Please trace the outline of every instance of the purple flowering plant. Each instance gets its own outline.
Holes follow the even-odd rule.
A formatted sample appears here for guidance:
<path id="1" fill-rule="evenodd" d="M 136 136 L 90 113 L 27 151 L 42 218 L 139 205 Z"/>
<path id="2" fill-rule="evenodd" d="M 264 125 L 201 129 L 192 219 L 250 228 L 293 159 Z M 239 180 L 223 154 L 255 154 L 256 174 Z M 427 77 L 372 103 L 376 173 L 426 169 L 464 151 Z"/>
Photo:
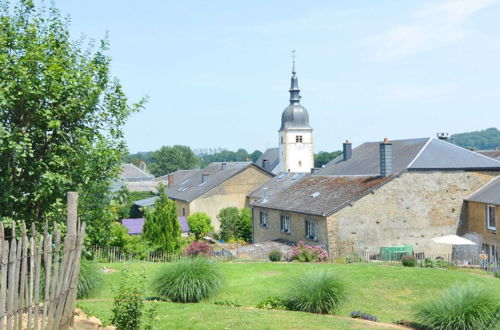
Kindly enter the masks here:
<path id="1" fill-rule="evenodd" d="M 290 261 L 296 260 L 302 262 L 320 262 L 327 261 L 329 258 L 328 252 L 324 249 L 319 246 L 313 246 L 305 244 L 302 240 L 294 246 L 291 254 L 289 258 Z"/>

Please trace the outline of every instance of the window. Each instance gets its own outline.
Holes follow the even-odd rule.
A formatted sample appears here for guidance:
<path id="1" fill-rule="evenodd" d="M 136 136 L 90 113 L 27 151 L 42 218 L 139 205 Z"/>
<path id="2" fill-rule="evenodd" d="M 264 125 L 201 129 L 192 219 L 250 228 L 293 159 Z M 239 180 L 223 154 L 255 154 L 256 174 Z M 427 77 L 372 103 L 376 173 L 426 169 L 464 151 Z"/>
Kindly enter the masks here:
<path id="1" fill-rule="evenodd" d="M 289 215 L 281 215 L 280 217 L 280 221 L 281 231 L 285 233 L 291 233 L 291 220 Z"/>
<path id="2" fill-rule="evenodd" d="M 260 225 L 265 228 L 269 227 L 268 226 L 268 214 L 264 212 L 260 211 Z"/>
<path id="3" fill-rule="evenodd" d="M 182 216 L 185 216 L 186 215 L 184 206 L 182 209 Z"/>
<path id="4" fill-rule="evenodd" d="M 282 135 L 280 140 L 282 145 L 283 143 L 283 136 Z"/>
<path id="5" fill-rule="evenodd" d="M 495 217 L 495 206 L 493 205 L 487 205 L 486 208 L 486 221 L 487 229 L 492 230 L 496 230 Z"/>
<path id="6" fill-rule="evenodd" d="M 302 143 L 303 141 L 303 136 L 301 135 L 297 135 L 296 138 L 296 143 Z"/>
<path id="7" fill-rule="evenodd" d="M 314 222 L 316 221 L 306 219 L 305 222 L 305 233 L 306 239 L 312 240 L 316 240 L 318 239 L 317 232 L 317 222 Z"/>
<path id="8" fill-rule="evenodd" d="M 302 166 L 302 162 L 300 161 L 298 161 L 298 166 L 301 167 Z"/>

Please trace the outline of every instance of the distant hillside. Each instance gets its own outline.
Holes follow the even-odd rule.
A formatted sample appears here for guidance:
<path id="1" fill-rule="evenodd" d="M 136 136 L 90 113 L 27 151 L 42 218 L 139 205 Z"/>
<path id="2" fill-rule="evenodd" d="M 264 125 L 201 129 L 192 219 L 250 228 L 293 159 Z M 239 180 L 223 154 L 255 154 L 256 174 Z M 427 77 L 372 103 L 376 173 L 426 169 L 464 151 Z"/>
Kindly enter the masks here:
<path id="1" fill-rule="evenodd" d="M 500 131 L 496 128 L 489 128 L 485 130 L 471 132 L 454 134 L 450 136 L 451 142 L 462 147 L 469 148 L 475 150 L 491 150 L 500 149 Z"/>

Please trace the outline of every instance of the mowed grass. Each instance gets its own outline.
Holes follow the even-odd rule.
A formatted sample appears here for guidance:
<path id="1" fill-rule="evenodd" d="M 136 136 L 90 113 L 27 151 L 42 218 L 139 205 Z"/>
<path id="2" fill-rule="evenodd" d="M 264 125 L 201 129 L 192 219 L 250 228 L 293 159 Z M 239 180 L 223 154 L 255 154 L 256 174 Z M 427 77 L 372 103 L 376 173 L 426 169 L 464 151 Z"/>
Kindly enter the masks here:
<path id="1" fill-rule="evenodd" d="M 346 283 L 348 300 L 336 314 L 346 317 L 354 310 L 362 310 L 378 317 L 381 322 L 390 322 L 401 319 L 413 320 L 414 305 L 438 296 L 441 292 L 454 284 L 467 281 L 481 283 L 500 298 L 500 280 L 493 277 L 466 272 L 450 270 L 419 268 L 409 268 L 396 265 L 361 263 L 344 265 L 334 264 L 294 263 L 221 263 L 220 266 L 226 278 L 224 289 L 216 296 L 197 304 L 159 303 L 157 328 L 249 328 L 262 329 L 271 328 L 294 329 L 299 328 L 310 329 L 332 327 L 338 329 L 357 329 L 378 328 L 377 324 L 300 312 L 261 310 L 253 308 L 264 298 L 274 295 L 283 295 L 291 283 L 291 279 L 309 271 L 324 269 L 332 271 Z M 95 315 L 108 324 L 111 317 L 111 310 L 115 288 L 121 279 L 120 269 L 129 268 L 128 276 L 135 277 L 145 286 L 145 296 L 154 296 L 151 283 L 157 273 L 168 264 L 134 262 L 129 263 L 101 264 L 106 267 L 117 271 L 105 275 L 105 282 L 99 293 L 92 299 L 78 301 L 78 306 L 91 315 Z M 243 306 L 243 308 L 214 305 L 215 301 L 230 301 Z M 145 281 L 140 278 L 141 273 L 145 274 Z"/>

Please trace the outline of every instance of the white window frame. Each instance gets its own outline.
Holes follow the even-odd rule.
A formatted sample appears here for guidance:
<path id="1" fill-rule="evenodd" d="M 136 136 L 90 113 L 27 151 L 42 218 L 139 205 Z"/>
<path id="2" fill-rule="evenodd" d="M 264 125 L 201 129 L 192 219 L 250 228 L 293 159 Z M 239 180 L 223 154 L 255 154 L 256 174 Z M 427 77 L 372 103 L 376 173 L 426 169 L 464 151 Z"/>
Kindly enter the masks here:
<path id="1" fill-rule="evenodd" d="M 266 212 L 260 211 L 259 216 L 259 218 L 260 226 L 264 228 L 268 228 L 269 227 L 268 218 L 268 214 Z"/>
<path id="2" fill-rule="evenodd" d="M 309 240 L 318 241 L 318 222 L 314 220 L 305 218 L 305 238 Z M 310 235 L 310 232 L 313 227 L 314 227 L 314 234 L 316 235 Z"/>
<path id="3" fill-rule="evenodd" d="M 289 215 L 280 215 L 280 228 L 281 232 L 288 234 L 291 234 L 291 216 Z"/>
<path id="4" fill-rule="evenodd" d="M 486 205 L 486 226 L 488 230 L 492 230 L 494 231 L 496 230 L 495 215 L 495 205 Z M 490 213 L 490 209 L 494 210 L 493 211 L 492 214 Z M 493 215 L 493 219 L 491 219 L 491 215 Z M 493 223 L 493 226 L 491 226 L 491 223 Z"/>

